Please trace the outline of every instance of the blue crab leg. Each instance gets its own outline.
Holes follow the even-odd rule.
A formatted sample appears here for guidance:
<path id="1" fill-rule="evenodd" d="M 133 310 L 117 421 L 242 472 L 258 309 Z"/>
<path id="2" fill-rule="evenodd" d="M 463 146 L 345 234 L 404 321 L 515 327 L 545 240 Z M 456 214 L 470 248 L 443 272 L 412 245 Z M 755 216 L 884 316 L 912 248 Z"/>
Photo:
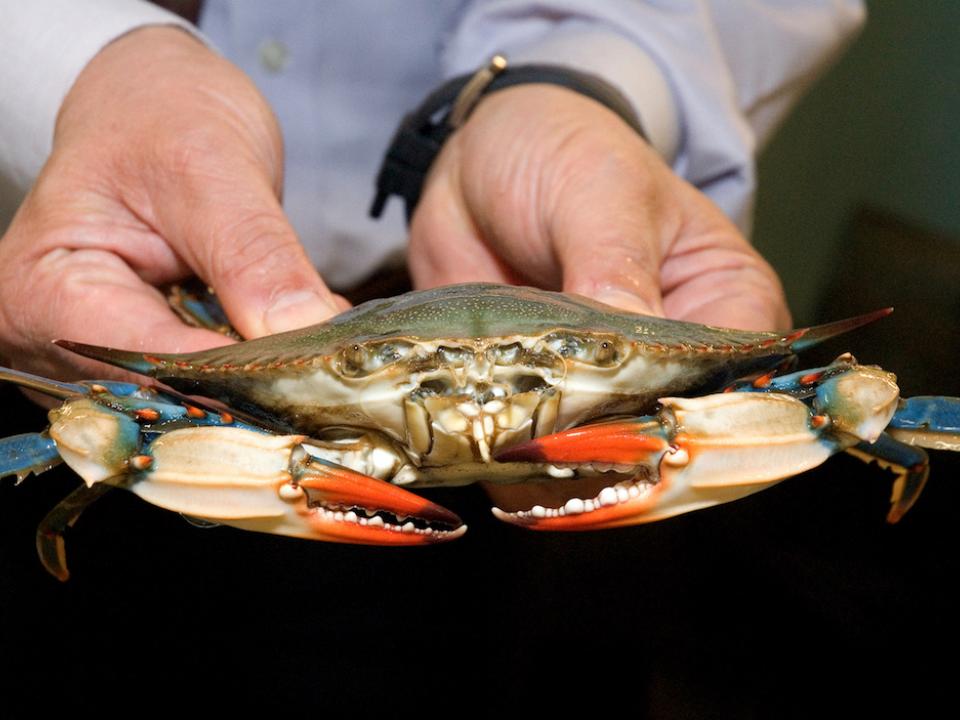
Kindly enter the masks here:
<path id="1" fill-rule="evenodd" d="M 903 400 L 886 431 L 894 438 L 909 445 L 916 445 L 933 449 L 960 450 L 960 398 L 933 396 L 918 396 Z"/>
<path id="2" fill-rule="evenodd" d="M 185 284 L 173 286 L 170 290 L 167 300 L 172 309 L 189 325 L 215 331 L 227 336 L 239 340 L 243 339 L 232 327 L 223 308 L 212 289 L 196 279 Z"/>
<path id="3" fill-rule="evenodd" d="M 861 443 L 847 451 L 866 462 L 876 461 L 881 467 L 892 470 L 897 475 L 892 494 L 889 521 L 896 522 L 912 507 L 926 483 L 929 471 L 928 455 L 920 447 L 944 450 L 960 451 L 960 398 L 932 396 L 920 396 L 902 400 L 884 434 L 873 444 Z"/>
<path id="4" fill-rule="evenodd" d="M 0 476 L 40 473 L 62 460 L 84 479 L 85 486 L 74 492 L 48 515 L 38 530 L 37 547 L 44 565 L 59 579 L 68 578 L 62 533 L 75 522 L 85 507 L 111 487 L 123 487 L 155 505 L 201 519 L 252 530 L 336 542 L 393 545 L 417 545 L 455 539 L 467 529 L 454 513 L 404 489 L 314 456 L 304 447 L 307 436 L 277 434 L 235 420 L 229 412 L 205 409 L 154 389 L 128 383 L 102 382 L 67 384 L 0 368 L 0 379 L 37 389 L 65 402 L 49 413 L 49 431 L 0 440 Z"/>
<path id="5" fill-rule="evenodd" d="M 462 534 L 462 523 L 455 514 L 421 497 L 383 481 L 313 457 L 303 446 L 306 436 L 276 434 L 236 423 L 228 415 L 207 413 L 191 407 L 175 409 L 156 398 L 132 397 L 128 407 L 137 420 L 102 404 L 118 404 L 120 398 L 103 394 L 77 399 L 52 412 L 50 432 L 64 461 L 91 486 L 100 482 L 124 487 L 154 505 L 201 519 L 252 530 L 328 541 L 392 545 L 413 545 L 451 539 Z"/>
<path id="6" fill-rule="evenodd" d="M 47 433 L 27 433 L 0 439 L 0 479 L 14 475 L 19 483 L 31 473 L 38 475 L 58 465 L 61 461 L 55 442 Z M 70 400 L 88 395 L 90 391 L 87 386 L 62 382 L 7 368 L 0 367 L 0 382 L 10 382 L 25 388 L 40 392 L 60 400 Z"/>
<path id="7" fill-rule="evenodd" d="M 873 443 L 862 442 L 846 451 L 867 463 L 875 462 L 884 469 L 890 470 L 897 475 L 891 494 L 891 507 L 887 517 L 888 522 L 895 523 L 913 506 L 925 486 L 929 472 L 929 458 L 924 450 L 901 443 L 884 433 Z"/>
<path id="8" fill-rule="evenodd" d="M 181 428 L 162 434 L 141 450 L 141 469 L 131 477 L 130 490 L 152 504 L 197 518 L 244 529 L 309 539 L 362 544 L 417 545 L 453 539 L 466 531 L 457 515 L 409 491 L 311 455 L 302 445 L 309 439 L 301 435 L 277 435 L 242 428 L 209 426 Z"/>
<path id="9" fill-rule="evenodd" d="M 900 401 L 884 432 L 873 443 L 861 442 L 846 451 L 866 462 L 874 462 L 896 474 L 888 517 L 888 522 L 895 523 L 912 507 L 926 483 L 929 471 L 929 458 L 921 448 L 960 451 L 960 399 L 940 396 L 919 396 Z M 839 387 L 848 372 L 856 366 L 851 355 L 844 355 L 827 367 L 795 373 L 758 383 L 746 383 L 734 389 L 741 391 L 785 392 L 797 397 L 815 397 L 814 404 L 832 414 L 850 417 L 851 409 L 846 398 L 852 394 Z M 876 435 L 879 423 L 875 419 L 869 426 L 861 425 L 854 433 L 870 436 Z"/>
<path id="10" fill-rule="evenodd" d="M 17 482 L 21 481 L 31 473 L 38 475 L 59 464 L 61 460 L 54 441 L 47 435 L 43 433 L 28 433 L 0 439 L 0 479 L 12 475 L 17 476 Z"/>
<path id="11" fill-rule="evenodd" d="M 67 567 L 64 534 L 67 529 L 73 526 L 83 511 L 112 488 L 112 486 L 101 483 L 88 487 L 84 485 L 77 488 L 53 508 L 41 522 L 37 529 L 36 540 L 37 551 L 43 565 L 54 577 L 63 582 L 68 581 L 70 573 Z"/>

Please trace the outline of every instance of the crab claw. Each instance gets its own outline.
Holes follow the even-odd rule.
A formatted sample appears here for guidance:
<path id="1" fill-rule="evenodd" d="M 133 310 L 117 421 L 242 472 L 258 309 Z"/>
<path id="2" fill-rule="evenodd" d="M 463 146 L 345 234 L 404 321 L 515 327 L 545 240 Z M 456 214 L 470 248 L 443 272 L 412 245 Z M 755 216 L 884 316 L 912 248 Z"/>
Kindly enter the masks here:
<path id="1" fill-rule="evenodd" d="M 333 541 L 364 544 L 413 545 L 452 539 L 460 536 L 467 530 L 457 515 L 443 507 L 391 484 L 319 458 L 309 456 L 297 482 L 280 487 L 279 496 L 297 503 L 297 513 L 313 531 L 308 537 L 319 535 Z M 302 494 L 304 502 L 299 502 Z"/>
<path id="2" fill-rule="evenodd" d="M 311 455 L 303 446 L 304 435 L 274 435 L 236 427 L 195 427 L 167 432 L 149 445 L 150 464 L 130 489 L 153 504 L 206 520 L 250 530 L 319 540 L 362 544 L 417 545 L 457 538 L 467 529 L 455 514 L 405 490 Z"/>
<path id="3" fill-rule="evenodd" d="M 494 514 L 503 521 L 543 530 L 588 530 L 644 523 L 734 500 L 764 489 L 779 480 L 818 465 L 835 452 L 856 443 L 855 436 L 834 437 L 800 400 L 781 394 L 728 393 L 695 398 L 661 398 L 662 411 L 654 418 L 585 426 L 538 439 L 498 454 L 498 461 L 574 464 L 581 482 L 606 483 L 598 493 L 594 484 L 558 508 L 537 507 L 508 513 L 495 507 Z M 610 470 L 617 472 L 617 481 L 603 479 Z"/>
<path id="4" fill-rule="evenodd" d="M 499 462 L 533 462 L 553 464 L 572 464 L 603 463 L 623 465 L 635 465 L 649 462 L 667 450 L 670 444 L 662 437 L 657 435 L 660 427 L 658 421 L 648 418 L 640 418 L 635 420 L 617 421 L 584 426 L 537 438 L 498 452 L 494 458 Z"/>
<path id="5" fill-rule="evenodd" d="M 466 528 L 455 514 L 423 498 L 377 479 L 315 457 L 303 447 L 303 435 L 277 435 L 241 426 L 191 426 L 158 433 L 150 442 L 142 442 L 136 423 L 127 416 L 86 399 L 78 399 L 53 412 L 50 432 L 64 461 L 92 487 L 100 483 L 123 486 L 154 505 L 203 520 L 263 532 L 337 542 L 394 545 L 415 545 L 453 539 L 462 535 Z"/>
<path id="6" fill-rule="evenodd" d="M 495 458 L 500 462 L 531 462 L 593 470 L 616 471 L 621 481 L 607 484 L 589 499 L 571 498 L 560 507 L 550 509 L 537 504 L 528 510 L 507 512 L 495 507 L 492 511 L 497 518 L 510 523 L 543 530 L 590 530 L 656 519 L 649 515 L 657 503 L 657 497 L 667 486 L 656 479 L 657 469 L 665 457 L 682 451 L 667 440 L 658 421 L 650 418 L 640 418 L 635 420 L 609 422 L 575 428 L 535 439 L 500 452 Z"/>

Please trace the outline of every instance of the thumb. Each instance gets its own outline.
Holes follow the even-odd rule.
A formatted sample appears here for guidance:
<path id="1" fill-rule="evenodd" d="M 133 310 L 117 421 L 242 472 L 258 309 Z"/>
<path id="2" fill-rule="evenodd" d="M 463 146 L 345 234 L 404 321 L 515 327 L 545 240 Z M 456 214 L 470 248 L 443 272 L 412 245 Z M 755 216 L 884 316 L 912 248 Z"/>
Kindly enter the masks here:
<path id="1" fill-rule="evenodd" d="M 208 185 L 199 192 L 173 200 L 157 211 L 160 230 L 201 277 L 215 289 L 232 324 L 247 339 L 286 331 L 321 322 L 340 311 L 337 299 L 322 281 L 285 216 L 271 184 L 255 172 L 247 175 L 241 185 L 233 175 L 232 187 L 219 189 Z"/>

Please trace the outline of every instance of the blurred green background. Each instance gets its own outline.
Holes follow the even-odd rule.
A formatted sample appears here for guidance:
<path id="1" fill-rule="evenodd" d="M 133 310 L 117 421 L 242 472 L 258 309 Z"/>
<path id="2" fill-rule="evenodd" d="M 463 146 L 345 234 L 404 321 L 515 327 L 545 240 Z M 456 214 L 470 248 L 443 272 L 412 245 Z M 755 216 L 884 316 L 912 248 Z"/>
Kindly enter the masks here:
<path id="1" fill-rule="evenodd" d="M 822 302 L 861 208 L 872 208 L 930 235 L 953 238 L 960 253 L 960 140 L 955 130 L 960 113 L 960 3 L 952 0 L 876 0 L 868 3 L 868 21 L 861 35 L 834 68 L 808 94 L 765 149 L 759 163 L 760 182 L 753 242 L 781 274 L 796 321 L 802 325 L 825 315 L 836 317 Z M 920 283 L 929 268 L 907 256 L 892 258 L 889 275 L 855 278 L 860 284 Z M 890 252 L 896 248 L 878 247 L 877 252 Z M 846 272 L 861 272 L 853 265 Z"/>

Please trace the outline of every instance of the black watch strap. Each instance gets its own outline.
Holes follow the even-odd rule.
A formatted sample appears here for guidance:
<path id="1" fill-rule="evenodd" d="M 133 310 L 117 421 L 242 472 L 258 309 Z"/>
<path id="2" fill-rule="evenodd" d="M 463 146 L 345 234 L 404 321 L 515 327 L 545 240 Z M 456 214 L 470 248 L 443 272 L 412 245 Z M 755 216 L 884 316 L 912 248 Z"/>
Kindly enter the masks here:
<path id="1" fill-rule="evenodd" d="M 536 65 L 506 66 L 506 60 L 497 55 L 488 67 L 473 74 L 451 79 L 428 95 L 418 108 L 404 117 L 390 144 L 376 180 L 376 195 L 370 210 L 371 217 L 379 218 L 390 195 L 397 195 L 405 201 L 407 223 L 411 219 L 418 202 L 427 173 L 446 140 L 466 118 L 482 96 L 516 85 L 535 83 L 555 84 L 576 91 L 601 103 L 616 113 L 642 137 L 647 137 L 630 103 L 619 91 L 597 76 L 562 66 Z"/>

